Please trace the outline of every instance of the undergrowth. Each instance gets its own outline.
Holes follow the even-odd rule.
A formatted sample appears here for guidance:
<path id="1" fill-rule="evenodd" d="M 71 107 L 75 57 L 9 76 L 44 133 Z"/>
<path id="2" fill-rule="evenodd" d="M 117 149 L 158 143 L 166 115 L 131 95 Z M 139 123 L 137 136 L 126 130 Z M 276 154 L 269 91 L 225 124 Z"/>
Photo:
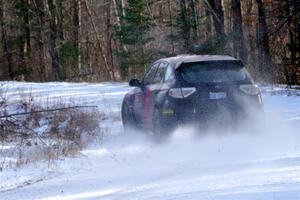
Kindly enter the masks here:
<path id="1" fill-rule="evenodd" d="M 12 101 L 8 101 L 2 89 L 0 97 L 0 171 L 9 168 L 22 166 L 22 165 L 39 161 L 46 161 L 49 165 L 62 156 L 74 156 L 96 138 L 101 138 L 103 133 L 100 127 L 100 121 L 104 116 L 95 108 L 83 107 L 71 107 L 65 103 L 61 102 L 51 103 L 48 101 L 41 103 L 34 99 L 31 94 L 22 95 Z M 18 115 L 13 115 L 17 113 Z"/>

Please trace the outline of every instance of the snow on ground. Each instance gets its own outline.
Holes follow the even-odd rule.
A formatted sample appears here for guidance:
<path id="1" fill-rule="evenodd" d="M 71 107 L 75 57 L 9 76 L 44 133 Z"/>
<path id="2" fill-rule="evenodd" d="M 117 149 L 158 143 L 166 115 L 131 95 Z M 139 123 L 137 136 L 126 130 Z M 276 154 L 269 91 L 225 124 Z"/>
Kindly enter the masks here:
<path id="1" fill-rule="evenodd" d="M 176 130 L 172 137 L 164 144 L 158 144 L 154 142 L 149 134 L 134 132 L 128 135 L 123 134 L 119 116 L 122 98 L 129 89 L 127 84 L 113 83 L 94 84 L 84 83 L 73 84 L 67 83 L 49 83 L 43 84 L 10 82 L 5 84 L 8 88 L 6 94 L 13 102 L 20 96 L 17 91 L 28 92 L 43 102 L 49 99 L 75 101 L 85 105 L 97 105 L 99 109 L 107 114 L 107 119 L 102 125 L 106 129 L 104 141 L 97 141 L 78 156 L 70 158 L 62 158 L 56 162 L 51 164 L 41 162 L 16 169 L 11 169 L 0 172 L 0 200 L 31 199 L 53 200 L 60 199 L 72 200 L 85 199 L 190 199 L 215 200 L 219 199 L 238 200 L 254 199 L 258 200 L 285 199 L 293 200 L 300 199 L 300 97 L 296 95 L 278 94 L 266 89 L 263 96 L 265 107 L 267 127 L 255 127 L 250 130 L 224 134 L 215 134 L 212 130 L 212 134 L 198 138 L 199 130 L 187 127 Z"/>

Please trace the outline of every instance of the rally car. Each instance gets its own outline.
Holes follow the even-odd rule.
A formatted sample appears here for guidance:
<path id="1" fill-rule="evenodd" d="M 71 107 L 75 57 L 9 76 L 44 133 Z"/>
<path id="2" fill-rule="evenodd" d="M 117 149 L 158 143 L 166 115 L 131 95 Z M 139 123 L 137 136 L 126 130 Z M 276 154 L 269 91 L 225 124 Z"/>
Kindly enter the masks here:
<path id="1" fill-rule="evenodd" d="M 130 80 L 129 85 L 135 88 L 125 95 L 122 105 L 122 120 L 125 129 L 132 128 L 145 128 L 152 131 L 155 135 L 163 135 L 169 133 L 172 129 L 180 124 L 188 123 L 217 125 L 230 123 L 237 124 L 247 117 L 249 110 L 258 109 L 262 109 L 263 105 L 259 88 L 255 84 L 241 61 L 230 56 L 212 55 L 180 55 L 180 56 L 165 58 L 158 60 L 151 65 L 142 80 L 134 79 Z"/>

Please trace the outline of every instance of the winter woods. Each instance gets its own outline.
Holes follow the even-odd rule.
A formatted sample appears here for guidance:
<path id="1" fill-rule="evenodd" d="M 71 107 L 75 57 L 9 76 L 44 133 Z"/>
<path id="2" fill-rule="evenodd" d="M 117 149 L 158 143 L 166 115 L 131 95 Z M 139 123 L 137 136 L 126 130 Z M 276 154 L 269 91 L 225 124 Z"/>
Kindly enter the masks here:
<path id="1" fill-rule="evenodd" d="M 225 54 L 234 56 L 242 60 L 255 78 L 261 81 L 294 84 L 300 84 L 300 0 L 148 0 L 16 0 L 10 1 L 0 0 L 0 80 L 49 81 L 91 81 L 124 80 L 134 76 L 138 77 L 146 69 L 147 65 L 157 58 L 179 54 L 191 53 L 208 54 Z"/>

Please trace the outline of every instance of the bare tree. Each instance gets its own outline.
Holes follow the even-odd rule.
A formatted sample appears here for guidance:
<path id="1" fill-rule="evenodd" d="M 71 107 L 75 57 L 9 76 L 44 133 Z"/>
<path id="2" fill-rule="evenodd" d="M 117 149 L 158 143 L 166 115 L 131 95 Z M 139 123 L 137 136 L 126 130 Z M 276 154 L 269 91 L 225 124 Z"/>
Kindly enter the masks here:
<path id="1" fill-rule="evenodd" d="M 86 0 L 83 1 L 83 2 L 87 12 L 90 19 L 95 36 L 97 41 L 97 45 L 99 49 L 100 56 L 102 57 L 104 63 L 104 67 L 109 76 L 110 81 L 111 80 L 115 80 L 115 76 L 114 73 L 110 67 L 108 63 L 108 61 L 104 51 L 103 45 L 98 32 L 93 16 L 91 11 Z"/>
<path id="2" fill-rule="evenodd" d="M 268 33 L 269 33 L 267 24 L 266 20 L 266 16 L 264 4 L 263 4 L 262 0 L 256 0 L 257 5 L 258 9 L 258 38 L 257 44 L 258 42 L 258 53 L 260 69 L 264 76 L 263 78 L 267 81 L 274 82 L 275 80 L 275 74 L 274 65 L 272 61 L 269 44 L 269 37 Z"/>
<path id="3" fill-rule="evenodd" d="M 244 42 L 244 36 L 242 20 L 241 5 L 240 0 L 231 0 L 231 5 L 232 19 L 231 30 L 234 36 L 233 39 L 233 48 L 234 56 L 239 58 L 243 61 L 245 61 L 247 60 L 246 55 L 246 48 Z"/>
<path id="4" fill-rule="evenodd" d="M 211 12 L 213 17 L 213 22 L 216 34 L 217 37 L 225 40 L 226 38 L 224 24 L 224 13 L 222 5 L 222 1 L 220 0 L 205 0 L 207 4 L 207 5 Z"/>
<path id="5" fill-rule="evenodd" d="M 58 14 L 56 0 L 48 0 L 48 8 L 49 10 L 48 15 L 50 26 L 50 49 L 49 49 L 51 57 L 52 63 L 52 74 L 54 78 L 54 80 L 64 80 L 65 76 L 64 77 L 62 66 L 60 65 L 59 58 L 59 46 L 58 46 L 60 43 L 59 39 L 63 39 L 63 32 L 58 28 L 61 28 L 61 21 L 59 27 L 58 22 Z"/>
<path id="6" fill-rule="evenodd" d="M 9 49 L 8 44 L 7 37 L 6 28 L 4 20 L 4 1 L 2 0 L 0 0 L 0 19 L 1 37 L 1 41 L 3 48 L 3 55 L 5 62 L 5 63 L 7 67 L 8 74 L 11 80 L 12 79 L 13 79 L 15 75 L 13 70 L 12 63 L 12 55 Z"/>

